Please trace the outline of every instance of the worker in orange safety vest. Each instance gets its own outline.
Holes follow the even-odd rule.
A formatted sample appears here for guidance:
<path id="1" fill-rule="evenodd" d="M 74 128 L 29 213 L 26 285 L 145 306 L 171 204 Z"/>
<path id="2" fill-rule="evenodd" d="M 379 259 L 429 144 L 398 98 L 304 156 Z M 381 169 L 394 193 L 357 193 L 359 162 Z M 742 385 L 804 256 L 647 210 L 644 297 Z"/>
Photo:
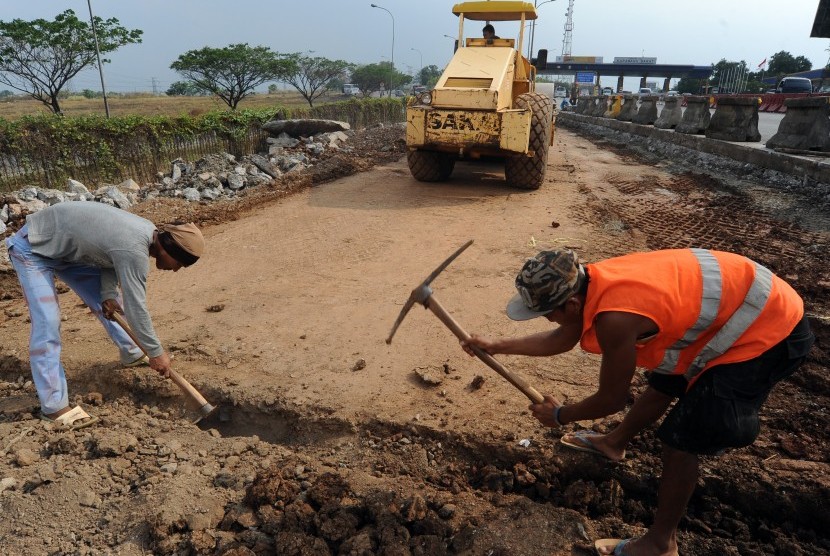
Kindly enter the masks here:
<path id="1" fill-rule="evenodd" d="M 563 446 L 620 461 L 627 445 L 637 433 L 663 416 L 673 400 L 677 401 L 656 432 L 663 445 L 663 467 L 654 522 L 646 534 L 636 539 L 600 539 L 595 543 L 599 554 L 642 555 L 677 555 L 676 529 L 697 482 L 699 455 L 719 455 L 727 449 L 749 446 L 760 432 L 758 412 L 774 385 L 800 367 L 814 341 L 800 297 L 786 282 L 758 263 L 737 254 L 700 249 L 677 249 L 632 254 L 583 265 L 571 250 L 544 251 L 526 262 L 515 280 L 518 293 L 507 306 L 507 315 L 515 321 L 544 316 L 559 327 L 525 337 L 493 339 L 474 335 L 461 346 L 472 356 L 471 343 L 491 354 L 549 356 L 565 353 L 579 344 L 585 351 L 602 355 L 597 393 L 565 406 L 551 395 L 529 409 L 542 424 L 551 427 L 608 416 L 625 408 L 636 367 L 646 368 L 649 387 L 635 402 L 618 427 L 603 435 L 583 431 L 561 436 Z"/>

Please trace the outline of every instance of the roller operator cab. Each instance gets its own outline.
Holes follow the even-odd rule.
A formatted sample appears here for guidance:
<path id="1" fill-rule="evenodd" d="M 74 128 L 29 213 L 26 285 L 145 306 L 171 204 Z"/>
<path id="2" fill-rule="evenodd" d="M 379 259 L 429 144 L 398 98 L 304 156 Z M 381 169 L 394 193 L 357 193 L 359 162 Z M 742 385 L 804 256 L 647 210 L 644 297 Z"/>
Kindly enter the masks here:
<path id="1" fill-rule="evenodd" d="M 420 93 L 408 103 L 406 136 L 408 164 L 412 174 L 419 181 L 444 181 L 450 177 L 456 161 L 483 157 L 504 159 L 506 180 L 519 188 L 538 189 L 544 181 L 548 152 L 553 136 L 553 105 L 550 96 L 535 92 L 536 68 L 521 54 L 525 23 L 536 18 L 535 7 L 531 2 L 490 0 L 462 2 L 455 5 L 452 11 L 459 19 L 458 49 L 432 90 Z M 480 38 L 482 28 L 486 22 L 494 22 L 497 35 L 506 36 L 511 25 L 516 28 L 517 38 Z M 519 22 L 504 25 L 499 22 Z"/>

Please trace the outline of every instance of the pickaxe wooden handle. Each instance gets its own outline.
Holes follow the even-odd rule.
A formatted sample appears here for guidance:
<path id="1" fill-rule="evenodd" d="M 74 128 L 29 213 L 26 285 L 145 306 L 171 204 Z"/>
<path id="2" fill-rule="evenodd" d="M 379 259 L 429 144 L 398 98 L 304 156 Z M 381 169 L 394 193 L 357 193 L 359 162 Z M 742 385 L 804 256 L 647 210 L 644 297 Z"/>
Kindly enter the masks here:
<path id="1" fill-rule="evenodd" d="M 542 403 L 544 400 L 543 396 L 535 389 L 522 377 L 511 372 L 498 362 L 493 356 L 474 345 L 469 344 L 469 346 L 477 357 L 517 388 L 534 403 Z M 453 318 L 443 307 L 432 294 L 426 302 L 426 307 L 434 313 L 455 335 L 459 340 L 468 341 L 470 336 Z"/>
<path id="2" fill-rule="evenodd" d="M 469 240 L 442 263 L 418 286 L 411 293 L 394 324 L 385 343 L 390 344 L 399 326 L 414 304 L 419 303 L 432 311 L 460 340 L 467 341 L 470 337 L 433 296 L 430 284 L 448 265 L 473 243 L 473 240 Z M 470 345 L 471 349 L 476 356 L 522 392 L 534 403 L 541 403 L 545 400 L 540 393 L 529 385 L 525 379 L 509 371 L 490 355 L 476 346 Z"/>
<path id="3" fill-rule="evenodd" d="M 214 411 L 215 407 L 208 402 L 187 380 L 170 368 L 169 376 L 178 387 L 191 399 L 199 406 L 200 419 L 206 417 Z M 113 318 L 124 330 L 145 355 L 149 357 L 144 347 L 138 340 L 124 318 L 118 313 L 113 313 Z"/>

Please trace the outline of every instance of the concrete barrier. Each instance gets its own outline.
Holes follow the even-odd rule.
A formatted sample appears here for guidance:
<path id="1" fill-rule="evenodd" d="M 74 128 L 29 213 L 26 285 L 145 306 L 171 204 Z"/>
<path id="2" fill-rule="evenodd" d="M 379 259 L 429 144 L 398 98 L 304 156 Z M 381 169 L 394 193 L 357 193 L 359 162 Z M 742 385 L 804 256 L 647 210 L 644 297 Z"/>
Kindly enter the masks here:
<path id="1" fill-rule="evenodd" d="M 634 148 L 640 147 L 643 152 L 647 152 L 692 168 L 705 168 L 710 172 L 734 176 L 749 181 L 755 181 L 786 191 L 807 195 L 823 206 L 830 205 L 830 166 L 823 157 L 796 156 L 755 145 L 711 140 L 700 135 L 679 133 L 617 120 L 594 118 L 563 112 L 557 119 L 557 129 L 572 129 L 581 134 L 605 138 L 613 144 Z"/>
<path id="2" fill-rule="evenodd" d="M 681 105 L 677 97 L 669 97 L 665 99 L 663 108 L 658 119 L 655 121 L 654 126 L 659 129 L 671 129 L 676 128 L 681 121 L 682 117 L 682 112 Z"/>
<path id="3" fill-rule="evenodd" d="M 785 100 L 786 112 L 779 125 L 778 131 L 766 143 L 766 147 L 779 150 L 821 151 L 825 152 L 830 151 L 830 103 L 830 97 L 810 97 L 806 98 L 790 98 Z"/>
<path id="4" fill-rule="evenodd" d="M 758 127 L 758 97 L 720 97 L 718 101 L 717 108 L 705 132 L 707 138 L 729 141 L 748 142 L 759 142 L 761 137 Z"/>
<path id="5" fill-rule="evenodd" d="M 585 114 L 592 110 L 595 102 L 595 97 L 589 96 L 579 97 L 578 99 L 576 113 L 581 114 Z"/>
<path id="6" fill-rule="evenodd" d="M 623 97 L 623 101 L 620 114 L 615 118 L 620 121 L 630 122 L 637 113 L 637 102 L 633 95 L 629 94 L 625 94 Z"/>
<path id="7" fill-rule="evenodd" d="M 598 96 L 595 104 L 594 109 L 590 115 L 597 117 L 603 117 L 607 109 L 608 100 L 607 96 Z"/>
<path id="8" fill-rule="evenodd" d="M 711 117 L 709 110 L 709 98 L 705 96 L 688 96 L 686 99 L 686 109 L 683 114 L 681 121 L 675 128 L 675 132 L 685 134 L 703 134 L 709 125 Z"/>
<path id="9" fill-rule="evenodd" d="M 621 95 L 617 94 L 611 96 L 608 108 L 604 115 L 605 118 L 609 118 L 616 119 L 619 114 L 621 110 Z"/>
<path id="10" fill-rule="evenodd" d="M 636 114 L 632 119 L 633 123 L 644 125 L 651 125 L 656 121 L 658 116 L 656 103 L 658 98 L 656 95 L 640 96 L 640 106 Z"/>

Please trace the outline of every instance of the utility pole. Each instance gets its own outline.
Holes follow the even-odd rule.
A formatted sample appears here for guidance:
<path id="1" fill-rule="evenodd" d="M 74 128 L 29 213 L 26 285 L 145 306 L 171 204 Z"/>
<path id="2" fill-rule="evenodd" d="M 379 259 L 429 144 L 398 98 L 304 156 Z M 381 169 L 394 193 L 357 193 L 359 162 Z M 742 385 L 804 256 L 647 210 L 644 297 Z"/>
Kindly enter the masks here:
<path id="1" fill-rule="evenodd" d="M 95 22 L 91 6 L 91 0 L 87 0 L 89 11 L 95 46 L 96 52 L 97 62 L 102 88 L 102 93 L 104 102 L 106 117 L 109 118 L 110 114 L 106 92 L 105 83 L 102 66 Z"/>

